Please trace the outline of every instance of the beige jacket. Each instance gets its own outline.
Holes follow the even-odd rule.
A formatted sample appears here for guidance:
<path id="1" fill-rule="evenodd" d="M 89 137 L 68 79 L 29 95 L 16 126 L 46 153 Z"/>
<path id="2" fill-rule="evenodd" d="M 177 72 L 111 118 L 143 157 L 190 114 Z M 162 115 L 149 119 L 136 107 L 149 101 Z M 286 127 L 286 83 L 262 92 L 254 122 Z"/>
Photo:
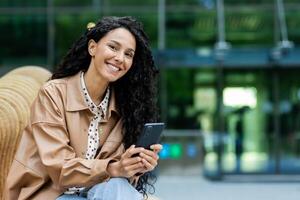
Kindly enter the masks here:
<path id="1" fill-rule="evenodd" d="M 40 90 L 32 106 L 31 111 L 30 122 L 24 131 L 17 151 L 9 173 L 7 178 L 4 196 L 6 200 L 28 199 L 33 200 L 54 200 L 68 188 L 74 186 L 81 186 L 88 187 L 97 183 L 102 182 L 110 178 L 107 172 L 107 166 L 110 161 L 119 159 L 124 150 L 121 131 L 122 126 L 120 118 L 116 109 L 114 92 L 112 91 L 108 112 L 107 119 L 102 120 L 99 125 L 103 127 L 103 132 L 100 136 L 100 143 L 101 149 L 97 154 L 96 159 L 88 160 L 84 158 L 87 147 L 87 131 L 90 121 L 93 116 L 84 102 L 83 96 L 80 89 L 80 78 L 79 73 L 73 76 L 61 79 L 52 80 L 46 83 Z"/>

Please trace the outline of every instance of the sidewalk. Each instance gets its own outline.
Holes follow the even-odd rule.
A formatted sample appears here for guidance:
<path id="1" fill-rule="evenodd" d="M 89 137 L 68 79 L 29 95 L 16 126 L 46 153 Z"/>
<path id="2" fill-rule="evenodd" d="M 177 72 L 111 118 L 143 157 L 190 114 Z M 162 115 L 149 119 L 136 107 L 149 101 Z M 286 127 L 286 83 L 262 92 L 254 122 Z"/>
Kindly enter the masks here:
<path id="1" fill-rule="evenodd" d="M 155 196 L 157 196 L 162 200 L 300 200 L 300 183 L 290 182 L 292 183 L 272 182 L 226 182 L 218 181 L 220 182 L 210 181 L 205 179 L 201 176 L 170 176 L 162 175 L 158 177 L 157 182 L 155 186 L 156 190 Z"/>

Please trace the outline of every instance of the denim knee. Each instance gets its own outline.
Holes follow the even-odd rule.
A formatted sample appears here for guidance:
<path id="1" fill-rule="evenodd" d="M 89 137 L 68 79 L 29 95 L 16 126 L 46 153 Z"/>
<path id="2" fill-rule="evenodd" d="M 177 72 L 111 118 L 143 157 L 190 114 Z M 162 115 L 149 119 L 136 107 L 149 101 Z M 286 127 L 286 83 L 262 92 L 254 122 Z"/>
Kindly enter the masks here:
<path id="1" fill-rule="evenodd" d="M 143 198 L 141 194 L 124 178 L 111 178 L 109 181 L 95 185 L 88 192 L 87 199 L 90 200 L 129 200 L 127 199 L 134 200 L 142 200 Z"/>
<path id="2" fill-rule="evenodd" d="M 86 198 L 80 196 L 74 195 L 69 195 L 63 194 L 65 195 L 62 195 L 55 199 L 58 200 L 86 200 Z"/>

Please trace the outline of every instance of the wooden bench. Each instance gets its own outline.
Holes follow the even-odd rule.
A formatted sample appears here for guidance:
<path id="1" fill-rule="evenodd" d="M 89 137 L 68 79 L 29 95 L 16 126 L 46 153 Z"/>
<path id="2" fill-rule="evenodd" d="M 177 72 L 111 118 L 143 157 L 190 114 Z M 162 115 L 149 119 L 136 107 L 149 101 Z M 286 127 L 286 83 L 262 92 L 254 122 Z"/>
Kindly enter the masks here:
<path id="1" fill-rule="evenodd" d="M 0 165 L 0 199 L 3 199 L 3 192 L 5 181 L 7 175 L 15 153 L 20 139 L 21 134 L 28 122 L 30 111 L 30 107 L 39 89 L 45 81 L 46 82 L 52 74 L 49 71 L 41 67 L 35 66 L 25 66 L 14 69 L 0 78 L 0 156 L 1 160 Z"/>

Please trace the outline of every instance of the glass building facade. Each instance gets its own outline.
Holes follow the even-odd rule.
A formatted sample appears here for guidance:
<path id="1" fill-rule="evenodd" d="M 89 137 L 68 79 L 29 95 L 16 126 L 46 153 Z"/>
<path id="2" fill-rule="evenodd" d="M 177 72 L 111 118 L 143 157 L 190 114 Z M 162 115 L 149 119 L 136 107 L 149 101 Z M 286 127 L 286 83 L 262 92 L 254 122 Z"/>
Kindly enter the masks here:
<path id="1" fill-rule="evenodd" d="M 51 70 L 56 66 L 74 41 L 85 31 L 87 22 L 94 21 L 106 15 L 114 15 L 118 16 L 131 15 L 142 21 L 151 41 L 157 65 L 161 69 L 159 101 L 162 120 L 168 124 L 162 142 L 165 148 L 161 154 L 162 159 L 159 170 L 165 173 L 178 173 L 170 171 L 170 166 L 175 166 L 184 173 L 200 173 L 200 166 L 207 177 L 217 177 L 228 174 L 300 174 L 300 87 L 300 52 L 299 48 L 300 38 L 299 28 L 300 24 L 300 3 L 296 0 L 287 0 L 282 4 L 277 0 L 227 0 L 223 1 L 207 0 L 176 0 L 172 1 L 160 0 L 79 0 L 26 0 L 2 0 L 0 4 L 0 28 L 2 37 L 0 37 L 0 71 L 1 75 L 14 68 L 25 65 L 34 65 L 43 66 Z M 219 42 L 228 42 L 229 48 L 218 48 Z M 224 8 L 224 14 L 219 18 L 221 12 Z"/>

